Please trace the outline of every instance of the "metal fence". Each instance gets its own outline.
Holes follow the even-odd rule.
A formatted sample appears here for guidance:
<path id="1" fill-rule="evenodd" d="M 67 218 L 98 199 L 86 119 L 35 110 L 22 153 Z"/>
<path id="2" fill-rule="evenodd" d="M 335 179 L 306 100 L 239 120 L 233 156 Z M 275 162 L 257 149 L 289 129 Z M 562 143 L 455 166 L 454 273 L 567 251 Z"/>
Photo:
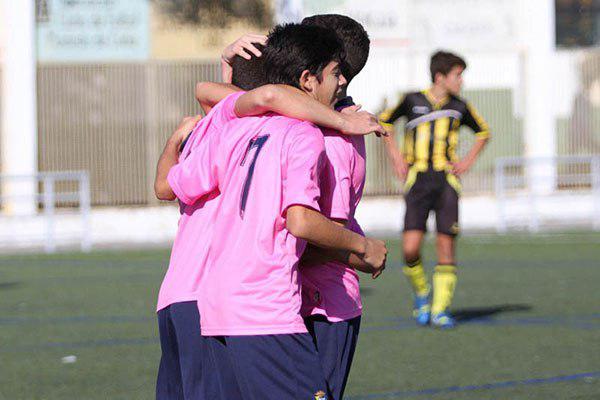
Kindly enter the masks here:
<path id="1" fill-rule="evenodd" d="M 557 156 L 546 158 L 534 158 L 510 157 L 497 159 L 495 167 L 495 192 L 498 209 L 498 221 L 497 230 L 502 233 L 510 229 L 525 229 L 531 232 L 538 232 L 542 228 L 565 227 L 582 227 L 600 230 L 600 156 Z"/>
<path id="2" fill-rule="evenodd" d="M 220 81 L 220 70 L 218 61 L 191 62 L 152 62 L 141 64 L 42 64 L 38 66 L 37 88 L 38 92 L 39 171 L 86 170 L 90 172 L 92 205 L 143 205 L 156 203 L 151 191 L 155 165 L 165 140 L 182 116 L 199 113 L 200 109 L 194 100 L 193 89 L 196 82 L 203 80 Z M 494 141 L 471 174 L 466 177 L 465 188 L 466 192 L 488 192 L 493 190 L 493 161 L 495 157 L 521 154 L 520 122 L 513 117 L 511 89 L 500 90 L 474 91 L 464 93 L 478 108 L 494 129 Z M 374 137 L 367 137 L 368 164 L 366 195 L 390 195 L 399 193 L 400 187 L 389 166 L 382 141 Z M 462 149 L 470 144 L 468 134 L 463 133 Z"/>
<path id="3" fill-rule="evenodd" d="M 196 82 L 200 80 L 220 80 L 220 71 L 218 62 L 152 62 L 144 64 L 62 65 L 39 65 L 37 74 L 39 171 L 86 170 L 90 172 L 92 205 L 145 205 L 155 201 L 151 192 L 155 166 L 165 140 L 182 117 L 199 113 L 200 109 L 195 102 L 193 91 Z"/>
<path id="4" fill-rule="evenodd" d="M 16 194 L 0 196 L 0 243 L 0 249 L 5 248 L 32 247 L 41 246 L 47 254 L 56 251 L 57 243 L 66 244 L 77 243 L 82 251 L 90 251 L 92 246 L 90 212 L 90 193 L 89 176 L 86 171 L 64 171 L 60 172 L 44 172 L 33 175 L 10 175 L 0 174 L 0 186 L 10 185 L 14 186 L 23 185 L 36 187 L 33 192 L 26 190 L 20 194 L 19 190 L 12 190 Z"/>
<path id="5" fill-rule="evenodd" d="M 133 64 L 39 64 L 37 86 L 38 93 L 39 171 L 86 170 L 90 172 L 92 205 L 144 205 L 157 203 L 152 193 L 152 183 L 156 162 L 165 140 L 182 117 L 201 112 L 192 95 L 195 82 L 202 80 L 220 81 L 220 70 L 218 61 L 155 61 Z M 500 157 L 524 156 L 524 148 L 522 115 L 515 115 L 520 106 L 513 104 L 520 98 L 513 87 L 465 91 L 464 95 L 479 111 L 491 127 L 492 141 L 474 167 L 463 179 L 464 194 L 494 193 L 494 160 Z M 584 52 L 577 67 L 581 90 L 575 97 L 571 115 L 557 119 L 557 149 L 559 155 L 573 154 L 578 155 L 600 154 L 600 51 Z M 389 165 L 382 141 L 374 137 L 367 137 L 367 178 L 365 195 L 394 195 L 400 193 L 400 187 Z M 472 143 L 473 137 L 466 128 L 461 134 L 459 154 L 464 154 Z M 395 75 L 390 74 L 380 78 L 379 86 L 391 85 Z M 355 86 L 362 93 L 367 89 Z M 391 62 L 390 66 L 401 67 Z"/>

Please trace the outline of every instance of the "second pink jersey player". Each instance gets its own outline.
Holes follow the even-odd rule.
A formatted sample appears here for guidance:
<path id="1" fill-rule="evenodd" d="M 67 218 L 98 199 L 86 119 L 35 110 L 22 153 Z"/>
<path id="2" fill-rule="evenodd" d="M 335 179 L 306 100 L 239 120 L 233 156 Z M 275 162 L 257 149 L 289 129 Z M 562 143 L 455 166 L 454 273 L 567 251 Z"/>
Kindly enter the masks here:
<path id="1" fill-rule="evenodd" d="M 319 177 L 324 157 L 324 144 L 322 132 L 312 124 L 277 115 L 233 119 L 227 123 L 220 135 L 213 135 L 205 141 L 181 164 L 173 168 L 169 174 L 169 181 L 176 195 L 184 201 L 189 196 L 186 183 L 191 183 L 193 193 L 220 191 L 218 211 L 214 213 L 210 222 L 212 231 L 207 269 L 199 293 L 198 304 L 201 317 L 202 334 L 206 336 L 284 334 L 303 333 L 307 331 L 300 313 L 301 301 L 298 261 L 307 243 L 292 236 L 286 228 L 286 211 L 290 206 L 299 205 L 319 210 Z M 179 181 L 177 168 L 185 168 L 194 174 L 183 181 Z"/>
<path id="2" fill-rule="evenodd" d="M 362 230 L 354 216 L 356 208 L 361 200 L 365 179 L 365 159 L 366 155 L 364 137 L 360 136 L 345 136 L 331 130 L 324 130 L 324 136 L 326 155 L 326 162 L 321 175 L 321 197 L 319 201 L 322 213 L 330 219 L 343 220 L 348 221 L 347 228 L 362 235 Z M 359 285 L 359 278 L 354 269 L 340 262 L 333 261 L 322 265 L 302 266 L 301 271 L 303 300 L 301 313 L 305 317 L 313 315 L 323 315 L 331 322 L 338 322 L 359 316 L 362 312 L 362 306 Z"/>
<path id="3" fill-rule="evenodd" d="M 216 197 L 218 192 L 206 193 L 192 190 L 194 186 L 193 177 L 188 168 L 178 167 L 173 169 L 172 179 L 178 184 L 186 186 L 187 192 L 178 194 L 186 196 L 184 200 L 180 200 L 180 208 L 181 214 L 178 225 L 178 229 L 171 253 L 169 267 L 161 285 L 158 298 L 157 311 L 177 302 L 194 301 L 198 298 L 197 292 L 204 274 L 211 227 L 208 222 L 217 205 Z M 188 139 L 179 157 L 179 162 L 183 163 L 203 141 L 207 141 L 211 135 L 220 135 L 223 127 L 226 122 L 236 117 L 234 111 L 235 100 L 242 94 L 238 93 L 230 96 L 219 103 L 202 119 L 198 122 Z"/>

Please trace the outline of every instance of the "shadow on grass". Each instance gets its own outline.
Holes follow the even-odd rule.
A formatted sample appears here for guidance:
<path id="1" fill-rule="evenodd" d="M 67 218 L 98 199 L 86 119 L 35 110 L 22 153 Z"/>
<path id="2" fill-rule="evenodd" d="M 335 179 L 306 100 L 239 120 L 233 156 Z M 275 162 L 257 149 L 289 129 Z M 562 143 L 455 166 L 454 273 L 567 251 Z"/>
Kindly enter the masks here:
<path id="1" fill-rule="evenodd" d="M 368 296 L 374 294 L 374 289 L 369 287 L 360 287 L 360 292 L 361 296 Z"/>
<path id="2" fill-rule="evenodd" d="M 0 290 L 11 289 L 17 288 L 18 287 L 22 285 L 22 283 L 20 282 L 0 282 Z"/>
<path id="3" fill-rule="evenodd" d="M 462 308 L 463 309 L 452 310 L 452 316 L 459 322 L 465 322 L 480 319 L 482 319 L 504 313 L 519 312 L 530 311 L 533 306 L 526 304 L 505 304 L 496 306 L 484 307 Z"/>

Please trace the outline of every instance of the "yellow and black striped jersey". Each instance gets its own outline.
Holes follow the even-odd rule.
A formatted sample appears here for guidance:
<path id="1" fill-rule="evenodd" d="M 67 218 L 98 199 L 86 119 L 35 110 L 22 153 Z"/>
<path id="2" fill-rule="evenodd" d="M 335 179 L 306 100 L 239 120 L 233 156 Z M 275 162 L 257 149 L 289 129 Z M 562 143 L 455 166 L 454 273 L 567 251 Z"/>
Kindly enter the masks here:
<path id="1" fill-rule="evenodd" d="M 458 132 L 461 125 L 465 125 L 472 129 L 477 136 L 483 138 L 489 137 L 489 129 L 487 124 L 472 106 L 467 102 L 456 96 L 449 96 L 438 104 L 434 100 L 428 90 L 420 92 L 415 92 L 405 95 L 396 108 L 385 112 L 379 117 L 383 126 L 391 127 L 400 117 L 406 117 L 403 151 L 406 161 L 418 171 L 424 171 L 431 168 L 438 171 L 450 169 L 450 162 L 458 162 L 458 157 L 456 151 L 458 143 Z"/>

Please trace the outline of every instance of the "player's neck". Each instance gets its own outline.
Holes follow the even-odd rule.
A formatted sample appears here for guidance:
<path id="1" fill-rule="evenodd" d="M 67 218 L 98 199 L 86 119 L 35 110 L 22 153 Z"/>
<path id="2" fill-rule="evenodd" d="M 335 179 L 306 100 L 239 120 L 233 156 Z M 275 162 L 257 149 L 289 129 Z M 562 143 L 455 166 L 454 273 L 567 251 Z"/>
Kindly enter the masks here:
<path id="1" fill-rule="evenodd" d="M 431 96 L 436 103 L 440 103 L 444 101 L 449 95 L 448 91 L 444 88 L 439 85 L 433 84 L 429 89 L 428 91 Z"/>
<path id="2" fill-rule="evenodd" d="M 338 101 L 343 99 L 347 97 L 347 87 L 343 87 L 339 93 L 337 97 L 337 99 Z"/>

